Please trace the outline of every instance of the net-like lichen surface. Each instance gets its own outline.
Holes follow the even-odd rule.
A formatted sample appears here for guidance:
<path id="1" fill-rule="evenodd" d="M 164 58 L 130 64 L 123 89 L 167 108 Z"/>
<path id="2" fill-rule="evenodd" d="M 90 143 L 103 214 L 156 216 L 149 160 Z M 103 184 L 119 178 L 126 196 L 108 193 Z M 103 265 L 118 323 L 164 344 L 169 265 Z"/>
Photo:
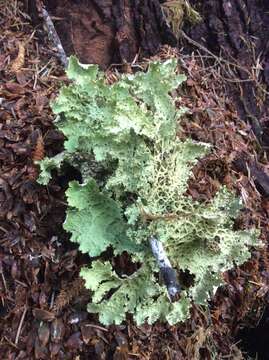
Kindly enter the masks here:
<path id="1" fill-rule="evenodd" d="M 179 120 L 187 110 L 183 108 L 176 108 L 174 99 L 179 100 L 176 90 L 186 77 L 177 73 L 177 63 L 175 59 L 150 63 L 147 72 L 139 72 L 133 75 L 122 75 L 116 83 L 108 86 L 104 74 L 94 65 L 80 65 L 75 58 L 71 57 L 67 74 L 73 82 L 68 86 L 63 87 L 53 106 L 54 113 L 58 115 L 56 125 L 66 136 L 65 151 L 54 158 L 44 159 L 41 163 L 40 183 L 47 183 L 50 178 L 50 170 L 68 161 L 81 170 L 83 182 L 72 181 L 67 191 L 68 207 L 64 228 L 71 233 L 71 240 L 79 244 L 79 249 L 94 258 L 90 266 L 81 269 L 81 276 L 85 279 L 86 287 L 92 291 L 92 302 L 87 306 L 90 312 L 99 314 L 99 319 L 103 324 L 120 323 L 124 321 L 127 313 L 132 314 L 137 323 L 153 323 L 159 319 L 174 324 L 187 318 L 191 303 L 204 304 L 217 286 L 222 283 L 221 273 L 237 264 L 241 264 L 250 257 L 249 246 L 258 244 L 256 231 L 233 231 L 234 220 L 240 210 L 240 201 L 224 187 L 219 192 L 211 202 L 202 204 L 194 201 L 186 192 L 193 165 L 210 150 L 210 146 L 189 140 L 179 140 Z M 170 302 L 164 285 L 159 281 L 158 274 L 159 270 L 151 252 L 148 239 L 152 234 L 162 242 L 173 267 L 178 271 L 187 269 L 194 277 L 193 285 L 182 291 L 181 298 L 175 302 Z M 117 274 L 110 261 L 103 261 L 100 256 L 111 247 L 115 256 L 126 250 L 134 261 L 142 265 L 130 276 Z"/>

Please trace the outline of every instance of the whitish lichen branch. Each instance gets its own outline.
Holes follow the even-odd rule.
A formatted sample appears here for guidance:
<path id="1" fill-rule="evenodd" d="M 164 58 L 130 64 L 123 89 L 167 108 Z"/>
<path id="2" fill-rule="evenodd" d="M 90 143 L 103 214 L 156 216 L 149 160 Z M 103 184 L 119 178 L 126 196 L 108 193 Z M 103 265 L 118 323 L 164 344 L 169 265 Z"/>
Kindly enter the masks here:
<path id="1" fill-rule="evenodd" d="M 154 256 L 157 261 L 165 286 L 166 285 L 169 297 L 171 301 L 172 301 L 177 298 L 178 298 L 181 290 L 180 285 L 178 284 L 176 272 L 172 267 L 170 261 L 167 256 L 161 242 L 157 240 L 157 238 L 153 236 L 151 236 L 149 240 L 151 246 L 152 252 Z"/>
<path id="2" fill-rule="evenodd" d="M 48 34 L 50 40 L 56 48 L 58 57 L 64 67 L 66 68 L 68 64 L 68 60 L 65 52 L 60 39 L 57 33 L 53 23 L 48 13 L 45 8 L 42 8 L 41 14 L 43 18 Z"/>

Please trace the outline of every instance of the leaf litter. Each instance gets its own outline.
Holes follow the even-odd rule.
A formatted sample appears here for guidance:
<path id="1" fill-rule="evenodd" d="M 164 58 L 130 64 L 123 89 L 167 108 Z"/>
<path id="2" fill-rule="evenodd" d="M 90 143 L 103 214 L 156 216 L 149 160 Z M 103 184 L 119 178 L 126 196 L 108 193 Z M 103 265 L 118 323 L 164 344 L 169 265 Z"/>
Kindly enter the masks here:
<path id="1" fill-rule="evenodd" d="M 69 168 L 65 177 L 55 177 L 48 187 L 41 187 L 35 182 L 39 172 L 34 161 L 46 155 L 51 156 L 62 150 L 63 136 L 54 129 L 49 102 L 56 96 L 58 89 L 65 77 L 62 68 L 58 65 L 46 40 L 42 40 L 30 24 L 28 16 L 16 1 L 0 9 L 5 16 L 1 36 L 0 70 L 3 81 L 0 90 L 1 103 L 0 154 L 1 167 L 0 186 L 0 268 L 1 294 L 0 313 L 1 318 L 0 353 L 2 359 L 70 359 L 103 359 L 107 358 L 120 359 L 168 359 L 209 358 L 244 359 L 233 338 L 241 326 L 255 325 L 259 321 L 268 298 L 269 280 L 269 263 L 266 245 L 261 251 L 253 251 L 252 259 L 239 268 L 235 268 L 223 275 L 228 285 L 219 288 L 207 313 L 203 308 L 193 307 L 191 320 L 179 326 L 170 326 L 162 324 L 135 326 L 130 319 L 125 325 L 105 328 L 99 325 L 95 317 L 85 312 L 90 295 L 84 289 L 78 276 L 79 270 L 87 261 L 68 241 L 68 236 L 62 230 L 66 205 L 63 193 L 69 180 L 78 178 L 78 174 Z M 203 56 L 198 52 L 189 55 L 185 55 L 165 46 L 156 58 L 178 57 L 182 69 L 189 78 L 181 97 L 185 105 L 190 108 L 191 114 L 182 126 L 186 136 L 213 144 L 215 151 L 197 164 L 194 170 L 194 177 L 189 186 L 189 193 L 195 199 L 206 201 L 214 195 L 222 183 L 243 197 L 245 208 L 237 222 L 238 228 L 256 225 L 262 229 L 262 239 L 266 241 L 268 230 L 268 199 L 261 195 L 258 178 L 255 182 L 249 171 L 237 171 L 236 160 L 240 159 L 247 170 L 260 159 L 259 168 L 266 174 L 266 164 L 250 126 L 241 121 L 226 91 L 223 80 L 213 66 L 207 68 Z M 17 47 L 19 43 L 24 45 L 25 53 Z"/>

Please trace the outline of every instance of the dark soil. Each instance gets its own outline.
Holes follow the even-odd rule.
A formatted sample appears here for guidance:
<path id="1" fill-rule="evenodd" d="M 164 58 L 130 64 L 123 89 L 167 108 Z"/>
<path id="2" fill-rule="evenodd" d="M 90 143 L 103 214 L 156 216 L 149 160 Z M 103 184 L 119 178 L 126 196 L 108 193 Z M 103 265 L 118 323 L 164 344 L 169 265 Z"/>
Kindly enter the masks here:
<path id="1" fill-rule="evenodd" d="M 237 338 L 241 343 L 241 347 L 246 350 L 251 357 L 255 358 L 256 354 L 258 354 L 258 359 L 263 360 L 268 360 L 269 358 L 268 348 L 269 336 L 269 309 L 266 308 L 261 318 L 257 324 L 254 324 L 257 326 L 251 326 L 248 328 L 243 328 L 238 334 Z"/>
<path id="2" fill-rule="evenodd" d="M 184 324 L 172 327 L 162 324 L 136 327 L 130 319 L 121 326 L 104 328 L 85 309 L 90 297 L 78 275 L 80 267 L 88 262 L 68 240 L 68 236 L 62 229 L 66 207 L 64 193 L 68 181 L 79 176 L 73 169 L 66 169 L 62 177 L 56 174 L 48 187 L 37 185 L 38 168 L 34 161 L 60 152 L 64 137 L 54 129 L 49 102 L 56 96 L 59 86 L 67 80 L 42 27 L 33 1 L 29 0 L 23 4 L 11 1 L 1 8 L 0 65 L 1 82 L 0 127 L 0 306 L 0 359 L 7 359 L 176 359 L 246 359 L 234 342 L 242 339 L 242 349 L 254 357 L 257 351 L 261 359 L 266 359 L 264 354 L 266 338 L 255 344 L 248 340 L 252 336 L 261 336 L 266 331 L 269 282 L 269 263 L 267 245 L 269 227 L 268 220 L 269 212 L 267 162 L 267 95 L 264 91 L 268 83 L 267 2 L 251 1 L 203 1 L 195 4 L 205 19 L 203 23 L 186 30 L 188 35 L 198 43 L 206 46 L 221 62 L 184 38 L 185 51 L 180 53 L 168 47 L 160 48 L 163 43 L 174 45 L 175 40 L 160 14 L 159 4 L 156 0 L 124 1 L 47 1 L 46 5 L 55 17 L 56 28 L 68 53 L 76 53 L 83 62 L 94 62 L 106 67 L 113 63 L 132 62 L 137 54 L 147 56 L 155 54 L 158 59 L 177 56 L 188 81 L 181 95 L 181 102 L 190 108 L 192 114 L 182 122 L 183 135 L 214 145 L 214 152 L 194 168 L 194 179 L 190 182 L 189 193 L 193 198 L 202 201 L 210 199 L 223 183 L 243 198 L 244 210 L 237 222 L 238 227 L 260 226 L 265 246 L 261 251 L 254 250 L 249 262 L 223 275 L 228 285 L 219 288 L 208 309 L 193 307 L 191 319 Z M 254 65 L 257 73 L 249 79 Z M 34 26 L 26 12 L 31 14 Z"/>

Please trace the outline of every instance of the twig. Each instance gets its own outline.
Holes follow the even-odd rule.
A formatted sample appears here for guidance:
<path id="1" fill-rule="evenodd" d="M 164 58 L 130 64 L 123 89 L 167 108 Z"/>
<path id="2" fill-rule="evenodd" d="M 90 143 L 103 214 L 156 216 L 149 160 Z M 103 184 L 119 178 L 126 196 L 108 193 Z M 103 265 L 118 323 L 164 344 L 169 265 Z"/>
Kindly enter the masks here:
<path id="1" fill-rule="evenodd" d="M 17 346 L 9 339 L 5 336 L 4 335 L 4 339 L 8 342 L 7 343 L 13 347 L 18 350 L 19 349 L 18 346 Z"/>
<path id="2" fill-rule="evenodd" d="M 18 328 L 14 344 L 17 345 L 19 340 L 20 335 L 22 327 L 27 311 L 27 306 L 25 306 L 24 309 L 23 314 L 22 314 L 20 322 Z"/>
<path id="3" fill-rule="evenodd" d="M 108 332 L 109 330 L 105 328 L 98 325 L 92 324 L 85 324 L 85 327 L 89 327 L 97 329 L 101 331 Z"/>
<path id="4" fill-rule="evenodd" d="M 8 292 L 5 278 L 4 274 L 1 270 L 1 275 L 4 287 L 5 293 L 7 293 Z"/>
<path id="5" fill-rule="evenodd" d="M 54 305 L 55 295 L 55 291 L 53 291 L 51 298 L 50 305 L 49 309 L 52 310 Z"/>
<path id="6" fill-rule="evenodd" d="M 68 64 L 68 60 L 65 52 L 60 39 L 57 33 L 53 23 L 48 13 L 45 8 L 42 8 L 41 14 L 44 20 L 45 26 L 46 26 L 49 37 L 49 38 L 56 48 L 59 59 L 65 68 L 66 68 Z"/>
<path id="7" fill-rule="evenodd" d="M 157 240 L 157 238 L 153 236 L 151 236 L 149 240 L 151 246 L 152 252 L 154 256 L 157 261 L 163 280 L 167 288 L 168 294 L 171 301 L 179 297 L 181 289 L 179 284 L 178 283 L 176 273 L 174 269 L 173 269 L 169 260 L 166 254 L 161 242 Z"/>

